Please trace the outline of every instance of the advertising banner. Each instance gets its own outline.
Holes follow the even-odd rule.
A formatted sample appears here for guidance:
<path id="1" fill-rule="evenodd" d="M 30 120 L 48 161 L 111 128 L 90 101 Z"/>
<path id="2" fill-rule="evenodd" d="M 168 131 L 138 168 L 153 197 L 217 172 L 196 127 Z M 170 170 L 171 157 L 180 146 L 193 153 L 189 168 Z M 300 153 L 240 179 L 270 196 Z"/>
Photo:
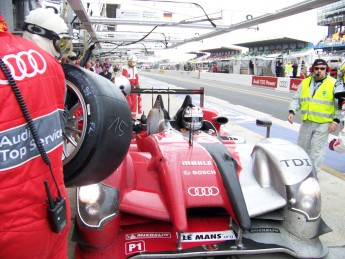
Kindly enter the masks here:
<path id="1" fill-rule="evenodd" d="M 116 18 L 119 19 L 140 20 L 163 21 L 168 20 L 172 20 L 173 16 L 171 12 L 164 12 L 157 10 L 138 10 L 134 9 L 132 10 L 116 9 Z"/>
<path id="2" fill-rule="evenodd" d="M 260 76 L 252 76 L 252 85 L 257 86 L 261 86 L 273 88 L 277 88 L 277 79 L 276 77 Z"/>
<path id="3" fill-rule="evenodd" d="M 285 78 L 279 77 L 278 79 L 278 83 L 277 90 L 287 92 L 289 92 L 290 84 L 290 80 L 289 78 Z"/>
<path id="4" fill-rule="evenodd" d="M 290 90 L 293 91 L 297 91 L 298 87 L 302 81 L 302 79 L 292 78 L 290 78 Z"/>

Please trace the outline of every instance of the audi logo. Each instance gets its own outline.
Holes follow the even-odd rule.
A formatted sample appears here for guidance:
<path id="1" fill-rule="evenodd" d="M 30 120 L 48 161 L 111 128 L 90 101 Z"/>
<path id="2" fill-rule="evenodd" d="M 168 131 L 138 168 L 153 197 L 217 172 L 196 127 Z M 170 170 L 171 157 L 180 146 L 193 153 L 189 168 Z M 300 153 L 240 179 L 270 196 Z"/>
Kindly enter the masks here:
<path id="1" fill-rule="evenodd" d="M 26 51 L 22 51 L 15 54 L 9 54 L 3 57 L 3 60 L 9 69 L 15 81 L 20 81 L 26 78 L 35 77 L 38 73 L 42 74 L 46 71 L 47 67 L 46 61 L 42 55 L 37 51 L 35 50 L 30 50 Z M 9 81 L 0 79 L 0 85 L 7 85 Z"/>
<path id="2" fill-rule="evenodd" d="M 286 88 L 288 87 L 289 82 L 287 81 L 279 81 L 279 87 Z"/>
<path id="3" fill-rule="evenodd" d="M 219 189 L 217 187 L 213 186 L 209 187 L 192 187 L 188 188 L 188 194 L 194 197 L 197 196 L 201 197 L 202 196 L 217 196 L 219 193 Z"/>

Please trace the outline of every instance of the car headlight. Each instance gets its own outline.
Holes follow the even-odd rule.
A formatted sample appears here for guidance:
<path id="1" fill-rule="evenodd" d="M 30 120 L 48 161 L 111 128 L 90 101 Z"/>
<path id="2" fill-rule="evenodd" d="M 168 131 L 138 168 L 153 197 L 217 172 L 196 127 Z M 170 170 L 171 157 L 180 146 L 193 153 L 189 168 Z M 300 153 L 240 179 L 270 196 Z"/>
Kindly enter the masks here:
<path id="1" fill-rule="evenodd" d="M 314 220 L 320 217 L 321 205 L 321 193 L 320 186 L 317 180 L 312 177 L 308 177 L 307 179 L 297 184 L 293 185 L 287 187 L 289 204 L 289 208 L 302 214 L 306 216 L 308 220 Z"/>
<path id="2" fill-rule="evenodd" d="M 100 197 L 101 193 L 99 184 L 91 184 L 93 185 L 84 186 L 79 188 L 79 197 L 80 201 L 88 204 L 92 204 L 96 202 Z"/>
<path id="3" fill-rule="evenodd" d="M 94 228 L 101 228 L 109 220 L 113 218 L 118 214 L 119 210 L 119 193 L 118 189 L 101 183 L 85 186 L 77 188 L 77 207 L 78 215 L 84 225 Z"/>

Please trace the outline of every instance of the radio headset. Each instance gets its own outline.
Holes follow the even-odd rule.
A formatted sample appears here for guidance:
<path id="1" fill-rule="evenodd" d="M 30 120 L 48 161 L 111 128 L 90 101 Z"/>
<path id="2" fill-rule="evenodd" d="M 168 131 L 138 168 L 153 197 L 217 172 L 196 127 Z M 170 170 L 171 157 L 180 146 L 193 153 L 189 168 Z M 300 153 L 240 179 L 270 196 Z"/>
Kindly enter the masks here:
<path id="1" fill-rule="evenodd" d="M 44 184 L 46 191 L 48 199 L 47 200 L 48 207 L 47 208 L 47 215 L 52 231 L 56 233 L 60 233 L 67 225 L 66 209 L 66 201 L 62 196 L 55 178 L 52 168 L 50 160 L 39 138 L 38 133 L 30 114 L 25 103 L 22 95 L 11 73 L 6 65 L 0 57 L 0 65 L 1 69 L 5 75 L 14 93 L 19 104 L 23 114 L 26 120 L 40 154 L 44 161 L 48 166 L 54 182 L 58 193 L 58 197 L 54 199 L 51 194 L 48 184 L 46 180 L 44 180 Z"/>

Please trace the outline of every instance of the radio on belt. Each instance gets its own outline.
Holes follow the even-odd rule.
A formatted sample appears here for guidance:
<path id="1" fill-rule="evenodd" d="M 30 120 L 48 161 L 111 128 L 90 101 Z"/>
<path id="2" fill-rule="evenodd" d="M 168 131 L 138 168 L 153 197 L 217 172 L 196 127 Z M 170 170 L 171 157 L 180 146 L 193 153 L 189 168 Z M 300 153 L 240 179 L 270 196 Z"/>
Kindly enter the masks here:
<path id="1" fill-rule="evenodd" d="M 47 207 L 48 218 L 52 231 L 56 233 L 60 233 L 67 224 L 66 211 L 66 203 L 64 198 L 60 196 L 59 196 L 54 200 L 53 200 L 47 181 L 45 180 L 44 182 L 48 198 L 47 202 L 49 206 Z"/>

